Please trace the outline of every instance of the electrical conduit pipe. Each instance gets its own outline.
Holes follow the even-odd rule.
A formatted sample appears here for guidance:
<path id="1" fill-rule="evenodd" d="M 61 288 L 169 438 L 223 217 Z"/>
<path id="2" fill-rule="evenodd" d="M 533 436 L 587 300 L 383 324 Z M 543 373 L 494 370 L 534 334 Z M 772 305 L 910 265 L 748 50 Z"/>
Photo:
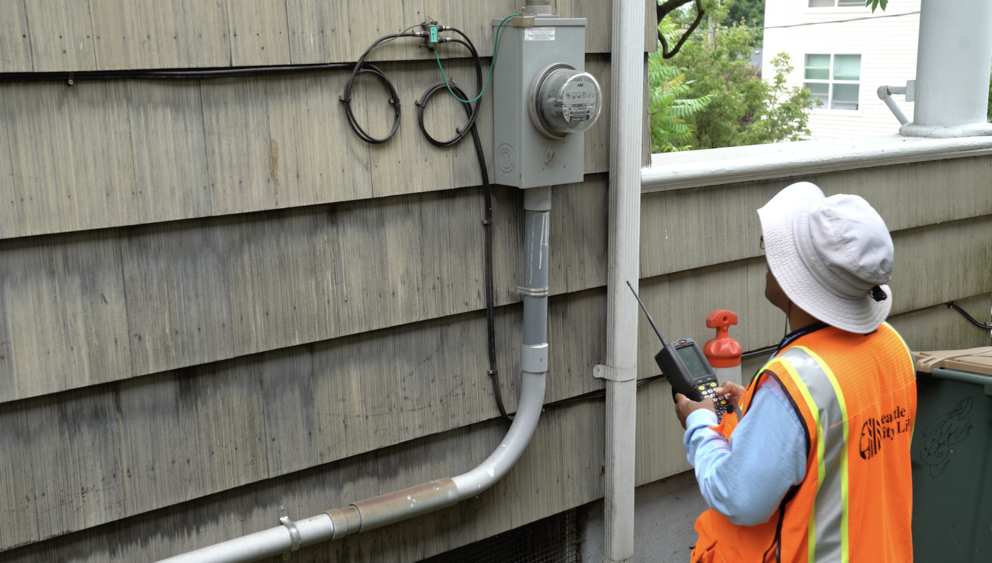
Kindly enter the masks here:
<path id="1" fill-rule="evenodd" d="M 553 13 L 552 4 L 551 0 L 527 0 L 522 12 L 523 16 L 550 17 L 556 17 Z"/>
<path id="2" fill-rule="evenodd" d="M 268 529 L 163 560 L 161 563 L 249 563 L 329 540 L 336 540 L 350 534 L 378 528 L 453 505 L 462 500 L 476 496 L 500 480 L 513 466 L 525 450 L 536 428 L 543 406 L 548 360 L 547 326 L 549 223 L 551 187 L 525 190 L 525 254 L 527 261 L 524 285 L 515 291 L 523 296 L 524 333 L 521 359 L 522 381 L 518 408 L 512 424 L 500 445 L 481 465 L 462 475 L 437 480 L 353 503 L 346 507 Z"/>

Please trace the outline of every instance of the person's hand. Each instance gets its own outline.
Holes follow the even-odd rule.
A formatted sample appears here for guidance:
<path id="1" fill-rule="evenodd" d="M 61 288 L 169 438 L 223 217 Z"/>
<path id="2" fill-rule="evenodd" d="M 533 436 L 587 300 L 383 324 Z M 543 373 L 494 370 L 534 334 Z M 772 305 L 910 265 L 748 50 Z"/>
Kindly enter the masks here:
<path id="1" fill-rule="evenodd" d="M 728 402 L 736 409 L 739 405 L 739 402 L 745 390 L 742 386 L 732 382 L 723 382 L 721 386 L 714 389 L 715 395 L 725 397 Z"/>
<path id="2" fill-rule="evenodd" d="M 693 402 L 684 395 L 680 393 L 675 393 L 676 403 L 675 407 L 677 416 L 683 428 L 686 429 L 686 418 L 693 412 L 700 409 L 707 409 L 715 413 L 715 408 L 713 399 L 709 398 L 705 399 L 701 402 Z"/>

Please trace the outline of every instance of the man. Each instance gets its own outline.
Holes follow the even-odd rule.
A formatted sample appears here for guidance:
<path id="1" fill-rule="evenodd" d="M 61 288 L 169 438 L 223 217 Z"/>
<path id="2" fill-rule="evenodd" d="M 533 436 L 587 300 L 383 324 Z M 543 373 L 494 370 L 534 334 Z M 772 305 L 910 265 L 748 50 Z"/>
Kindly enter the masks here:
<path id="1" fill-rule="evenodd" d="M 817 186 L 804 182 L 786 187 L 758 212 L 768 267 L 765 297 L 785 312 L 792 330 L 747 389 L 727 382 L 716 393 L 728 396 L 740 414 L 729 413 L 718 426 L 711 399 L 697 404 L 679 393 L 675 410 L 687 430 L 684 441 L 703 496 L 711 508 L 698 518 L 695 527 L 700 537 L 692 552 L 692 562 L 912 562 L 912 500 L 910 442 L 916 411 L 915 371 L 909 350 L 894 329 L 884 322 L 893 303 L 888 285 L 893 267 L 893 244 L 883 220 L 867 202 L 858 196 L 836 195 L 826 199 Z"/>

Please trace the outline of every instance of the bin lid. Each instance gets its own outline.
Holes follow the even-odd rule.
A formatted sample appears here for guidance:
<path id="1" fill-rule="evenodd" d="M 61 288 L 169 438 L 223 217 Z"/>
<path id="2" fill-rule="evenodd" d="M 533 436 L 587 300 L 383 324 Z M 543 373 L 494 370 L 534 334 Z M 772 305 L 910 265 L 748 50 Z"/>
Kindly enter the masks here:
<path id="1" fill-rule="evenodd" d="M 917 371 L 931 373 L 934 368 L 945 368 L 992 376 L 992 346 L 968 349 L 944 351 L 913 352 L 916 367 Z"/>

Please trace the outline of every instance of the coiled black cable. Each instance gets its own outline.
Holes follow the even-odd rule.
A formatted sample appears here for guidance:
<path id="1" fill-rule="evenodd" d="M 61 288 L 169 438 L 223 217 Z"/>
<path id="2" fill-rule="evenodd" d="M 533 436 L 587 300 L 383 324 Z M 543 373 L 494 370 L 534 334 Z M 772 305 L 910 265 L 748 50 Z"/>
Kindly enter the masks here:
<path id="1" fill-rule="evenodd" d="M 447 141 L 440 141 L 431 136 L 426 129 L 424 121 L 424 112 L 431 97 L 440 91 L 448 89 L 448 85 L 444 81 L 434 85 L 425 92 L 417 103 L 418 122 L 421 132 L 430 143 L 439 147 L 445 148 L 457 145 L 474 126 L 481 107 L 481 99 L 477 101 L 473 107 L 469 104 L 465 104 L 469 119 L 465 126 L 456 129 L 456 136 Z M 455 28 L 450 30 L 460 34 L 466 40 L 452 39 L 448 41 L 463 45 L 469 50 L 476 67 L 477 90 L 481 92 L 483 85 L 481 60 L 474 45 L 463 33 Z M 456 86 L 452 85 L 451 90 L 463 99 L 467 99 L 465 93 Z"/>
<path id="2" fill-rule="evenodd" d="M 380 144 L 389 140 L 398 130 L 400 123 L 401 111 L 399 95 L 393 85 L 379 68 L 371 64 L 366 64 L 365 60 L 374 48 L 388 41 L 402 37 L 419 37 L 414 33 L 403 32 L 384 36 L 375 41 L 362 55 L 355 64 L 350 77 L 346 83 L 344 92 L 339 98 L 344 105 L 346 116 L 351 127 L 360 138 L 370 144 Z M 388 101 L 394 107 L 394 121 L 390 131 L 384 138 L 373 137 L 360 126 L 353 112 L 351 104 L 354 81 L 360 74 L 370 74 L 378 78 L 389 91 L 390 97 Z"/>

